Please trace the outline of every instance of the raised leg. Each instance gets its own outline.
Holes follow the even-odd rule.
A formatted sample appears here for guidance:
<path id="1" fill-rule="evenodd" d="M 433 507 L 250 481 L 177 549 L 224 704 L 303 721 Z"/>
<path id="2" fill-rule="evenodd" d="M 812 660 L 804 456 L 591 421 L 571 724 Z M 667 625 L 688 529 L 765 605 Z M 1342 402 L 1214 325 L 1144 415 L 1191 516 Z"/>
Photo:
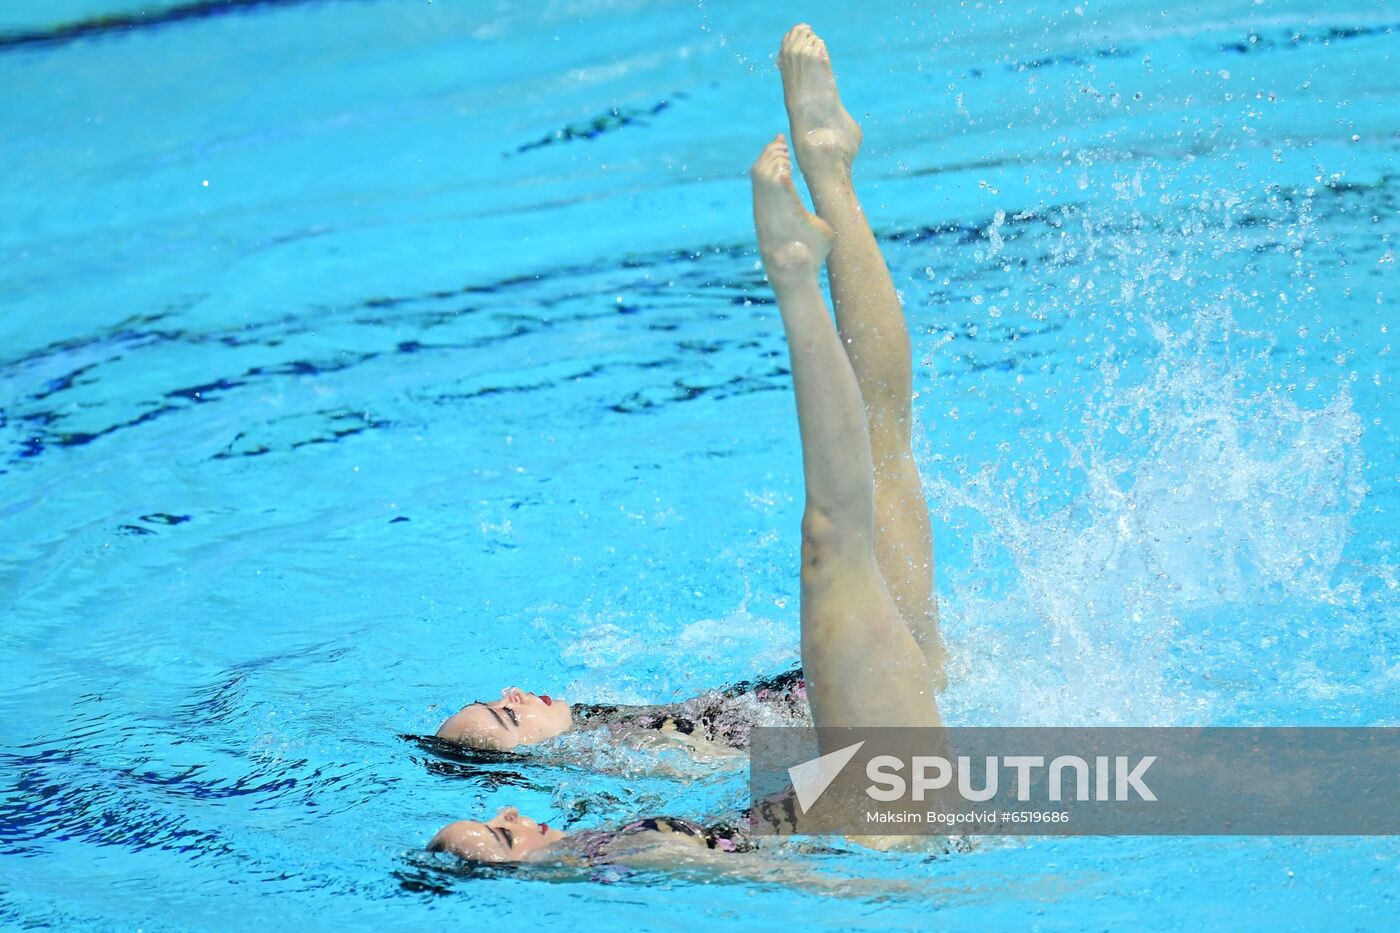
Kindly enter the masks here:
<path id="1" fill-rule="evenodd" d="M 784 39 L 778 56 L 794 151 L 819 215 L 834 231 L 827 263 L 839 334 L 856 377 L 868 421 L 875 480 L 875 554 L 890 594 L 928 661 L 936 689 L 943 689 L 945 652 L 939 629 L 934 580 L 934 556 L 929 515 L 910 441 L 912 365 L 907 325 L 890 275 L 853 188 L 852 163 L 861 143 L 861 130 L 841 104 L 825 43 L 804 24 L 793 28 Z"/>
<path id="2" fill-rule="evenodd" d="M 867 418 L 852 366 L 833 325 L 816 274 L 831 245 L 832 228 L 804 209 L 793 185 L 787 144 L 781 135 L 765 149 L 751 171 L 759 248 L 787 332 L 802 443 L 806 498 L 803 526 L 801 585 L 802 658 L 813 717 L 818 726 L 892 725 L 929 726 L 941 724 L 925 658 L 887 589 L 874 552 L 875 528 L 874 478 Z"/>

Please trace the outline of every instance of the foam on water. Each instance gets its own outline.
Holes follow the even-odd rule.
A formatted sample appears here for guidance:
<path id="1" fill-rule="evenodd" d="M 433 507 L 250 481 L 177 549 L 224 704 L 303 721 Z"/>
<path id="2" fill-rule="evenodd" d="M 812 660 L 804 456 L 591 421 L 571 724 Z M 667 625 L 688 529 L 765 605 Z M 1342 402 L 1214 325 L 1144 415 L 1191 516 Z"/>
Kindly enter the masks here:
<path id="1" fill-rule="evenodd" d="M 1274 190 L 1252 201 L 1222 187 L 1201 191 L 1188 218 L 1171 229 L 1145 206 L 1164 169 L 1151 164 L 1111 175 L 1112 198 L 1093 216 L 1072 209 L 1049 222 L 1060 233 L 1029 268 L 1025 293 L 1007 296 L 1011 314 L 1052 323 L 1078 355 L 1070 375 L 1042 369 L 1052 385 L 1040 399 L 1016 385 L 1018 411 L 1048 407 L 1058 380 L 1074 385 L 1072 410 L 1027 417 L 994 461 L 949 470 L 934 462 L 924 471 L 930 502 L 954 528 L 971 526 L 973 565 L 942 583 L 944 621 L 956 646 L 948 713 L 956 722 L 1051 724 L 1175 724 L 1210 721 L 1220 713 L 1192 680 L 1201 652 L 1179 642 L 1181 619 L 1259 613 L 1283 603 L 1322 606 L 1352 599 L 1356 587 L 1338 574 L 1357 511 L 1366 495 L 1361 420 L 1354 411 L 1343 361 L 1289 346 L 1281 325 L 1302 319 L 1317 304 L 1310 281 L 1317 260 L 1303 254 L 1313 238 L 1312 189 L 1296 198 Z M 982 235 L 991 245 L 979 262 L 1017 247 L 1000 210 Z M 1264 320 L 1268 329 L 1250 329 L 1239 320 Z M 1067 290 L 1050 286 L 1056 277 L 1070 282 Z M 1177 186 L 1184 169 L 1165 174 Z"/>
<path id="2" fill-rule="evenodd" d="M 988 465 L 959 483 L 938 476 L 930 481 L 930 498 L 946 510 L 971 509 L 987 522 L 978 572 L 1005 554 L 1017 578 L 1008 596 L 987 600 L 956 584 L 945 603 L 945 616 L 967 652 L 970 680 L 995 698 L 972 705 L 983 716 L 1033 725 L 1100 722 L 1171 725 L 1209 713 L 1181 695 L 1170 670 L 1174 631 L 1181 614 L 1258 601 L 1264 593 L 1325 603 L 1342 598 L 1333 583 L 1354 514 L 1366 491 L 1359 454 L 1360 422 L 1344 389 L 1320 410 L 1306 410 L 1275 390 L 1250 393 L 1240 388 L 1238 369 L 1201 353 L 1211 328 L 1177 339 L 1162 326 L 1156 329 L 1162 343 L 1142 382 L 1118 386 L 1086 414 L 1079 434 L 1058 436 L 1081 488 L 1067 506 L 1039 494 L 1034 467 L 1023 474 L 1024 484 L 1006 476 L 1006 465 Z M 1129 424 L 1145 428 L 1125 450 L 1113 437 Z"/>
<path id="3" fill-rule="evenodd" d="M 562 657 L 574 673 L 568 688 L 569 698 L 589 702 L 644 704 L 682 700 L 724 685 L 697 674 L 697 659 L 704 664 L 698 671 L 708 671 L 717 663 L 728 672 L 725 683 L 776 673 L 791 667 L 797 655 L 796 600 L 777 599 L 779 612 L 787 607 L 787 619 L 761 614 L 752 609 L 752 589 L 745 577 L 745 593 L 739 605 L 721 616 L 700 619 L 677 627 L 676 620 L 653 615 L 642 618 L 631 612 L 607 612 L 588 618 L 578 636 L 565 647 Z M 661 595 L 662 605 L 675 610 L 674 603 Z"/>

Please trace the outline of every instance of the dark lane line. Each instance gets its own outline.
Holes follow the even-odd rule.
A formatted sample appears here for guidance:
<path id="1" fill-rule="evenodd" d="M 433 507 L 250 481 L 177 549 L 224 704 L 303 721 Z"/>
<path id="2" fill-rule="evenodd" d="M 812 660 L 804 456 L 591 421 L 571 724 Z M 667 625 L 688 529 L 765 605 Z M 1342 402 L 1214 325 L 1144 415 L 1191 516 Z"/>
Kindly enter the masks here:
<path id="1" fill-rule="evenodd" d="M 251 12 L 264 7 L 284 7 L 312 3 L 345 2 L 345 0 L 197 0 L 149 13 L 142 11 L 98 16 L 39 30 L 8 32 L 0 32 L 0 53 L 12 49 L 56 46 L 111 33 L 124 33 L 131 30 L 155 28 L 173 23 L 209 19 L 227 14 Z"/>

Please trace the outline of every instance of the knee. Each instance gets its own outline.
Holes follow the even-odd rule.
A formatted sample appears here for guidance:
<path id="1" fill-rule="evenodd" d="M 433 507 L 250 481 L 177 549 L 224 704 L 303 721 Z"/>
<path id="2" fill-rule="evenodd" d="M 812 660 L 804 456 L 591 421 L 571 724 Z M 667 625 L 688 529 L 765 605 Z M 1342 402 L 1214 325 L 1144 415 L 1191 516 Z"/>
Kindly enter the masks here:
<path id="1" fill-rule="evenodd" d="M 802 574 L 804 582 L 812 582 L 815 578 L 825 575 L 838 545 L 836 529 L 831 517 L 822 510 L 809 507 L 804 514 L 802 522 Z"/>

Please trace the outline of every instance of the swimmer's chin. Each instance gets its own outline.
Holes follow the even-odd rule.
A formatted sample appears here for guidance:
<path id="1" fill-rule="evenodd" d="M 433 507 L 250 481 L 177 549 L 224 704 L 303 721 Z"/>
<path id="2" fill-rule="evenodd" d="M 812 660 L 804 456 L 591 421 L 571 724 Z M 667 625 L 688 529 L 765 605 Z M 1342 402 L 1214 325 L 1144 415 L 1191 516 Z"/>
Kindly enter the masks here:
<path id="1" fill-rule="evenodd" d="M 521 857 L 520 862 L 537 864 L 548 863 L 558 863 L 565 859 L 568 854 L 568 837 L 561 834 L 559 838 L 551 840 L 539 848 L 525 854 Z"/>

